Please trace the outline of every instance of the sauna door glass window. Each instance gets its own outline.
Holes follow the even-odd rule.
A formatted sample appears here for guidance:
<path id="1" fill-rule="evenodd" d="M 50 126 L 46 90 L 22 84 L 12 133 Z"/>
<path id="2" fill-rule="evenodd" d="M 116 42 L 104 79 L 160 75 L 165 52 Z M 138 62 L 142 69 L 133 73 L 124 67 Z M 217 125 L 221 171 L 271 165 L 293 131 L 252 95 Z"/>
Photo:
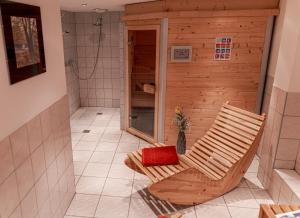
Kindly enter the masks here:
<path id="1" fill-rule="evenodd" d="M 128 32 L 129 46 L 128 54 L 129 54 L 129 80 L 130 95 L 129 102 L 130 106 L 129 113 L 129 117 L 130 127 L 154 139 L 155 123 L 155 116 L 156 88 L 156 49 L 156 30 L 133 30 Z"/>

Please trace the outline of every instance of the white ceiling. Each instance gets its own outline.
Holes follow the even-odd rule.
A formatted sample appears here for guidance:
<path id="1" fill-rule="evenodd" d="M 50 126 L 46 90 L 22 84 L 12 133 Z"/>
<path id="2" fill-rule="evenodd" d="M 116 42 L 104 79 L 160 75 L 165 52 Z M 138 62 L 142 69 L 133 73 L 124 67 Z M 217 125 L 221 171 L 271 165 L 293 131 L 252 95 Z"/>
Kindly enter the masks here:
<path id="1" fill-rule="evenodd" d="M 64 11 L 65 10 L 76 12 L 83 12 L 87 11 L 89 12 L 96 8 L 107 9 L 111 11 L 119 11 L 124 10 L 124 5 L 132 3 L 143 2 L 152 1 L 150 0 L 60 0 L 61 7 Z M 85 7 L 82 6 L 82 3 L 87 3 L 87 6 Z"/>

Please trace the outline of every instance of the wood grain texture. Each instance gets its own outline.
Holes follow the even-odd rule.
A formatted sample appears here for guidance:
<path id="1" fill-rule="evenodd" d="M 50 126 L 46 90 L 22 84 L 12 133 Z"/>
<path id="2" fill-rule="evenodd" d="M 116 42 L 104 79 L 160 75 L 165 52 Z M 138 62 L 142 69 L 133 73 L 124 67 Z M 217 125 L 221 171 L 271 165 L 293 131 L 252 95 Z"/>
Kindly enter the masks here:
<path id="1" fill-rule="evenodd" d="M 190 11 L 213 10 L 234 10 L 257 9 L 275 9 L 279 7 L 279 0 L 268 0 L 252 1 L 230 0 L 161 0 L 148 2 L 143 3 L 131 4 L 125 6 L 125 10 L 126 14 L 140 14 L 152 12 L 181 11 Z"/>
<path id="2" fill-rule="evenodd" d="M 218 117 L 222 114 L 230 115 L 229 111 L 239 115 L 228 116 L 221 121 L 216 119 L 214 124 L 206 134 L 202 138 L 195 142 L 191 149 L 184 155 L 179 155 L 180 164 L 172 166 L 154 166 L 146 167 L 142 165 L 142 151 L 136 151 L 128 154 L 129 159 L 125 160 L 125 164 L 132 169 L 147 175 L 153 182 L 148 188 L 151 194 L 162 200 L 165 200 L 175 204 L 190 205 L 202 203 L 220 196 L 230 191 L 238 186 L 245 173 L 249 167 L 256 153 L 264 127 L 264 123 L 265 115 L 260 116 L 250 112 L 231 106 L 226 102 L 221 109 Z M 241 139 L 244 137 L 245 132 L 252 136 L 246 149 Z M 153 144 L 157 147 L 164 146 L 161 144 Z M 208 134 L 217 129 L 219 130 L 213 134 Z M 176 166 L 177 170 L 173 170 Z M 251 128 L 251 133 L 248 132 Z M 234 134 L 229 133 L 234 132 Z"/>
<path id="3" fill-rule="evenodd" d="M 174 110 L 177 105 L 182 106 L 185 113 L 191 120 L 191 128 L 187 133 L 187 144 L 189 148 L 195 140 L 206 132 L 213 122 L 219 108 L 225 101 L 229 101 L 234 105 L 254 112 L 256 105 L 256 100 L 260 74 L 261 63 L 264 45 L 267 21 L 267 17 L 232 17 L 228 18 L 201 18 L 183 19 L 181 18 L 169 19 L 168 52 L 169 57 L 167 67 L 166 115 L 165 120 L 165 144 L 175 144 L 177 137 L 177 129 L 173 124 Z M 214 61 L 215 37 L 230 36 L 233 38 L 233 47 L 231 60 L 227 61 Z M 170 63 L 170 51 L 172 45 L 191 45 L 193 48 L 193 57 L 191 63 Z"/>
<path id="4" fill-rule="evenodd" d="M 259 218 L 275 218 L 276 215 L 279 214 L 293 211 L 300 210 L 300 205 L 272 205 L 262 204 L 260 207 L 260 209 Z"/>

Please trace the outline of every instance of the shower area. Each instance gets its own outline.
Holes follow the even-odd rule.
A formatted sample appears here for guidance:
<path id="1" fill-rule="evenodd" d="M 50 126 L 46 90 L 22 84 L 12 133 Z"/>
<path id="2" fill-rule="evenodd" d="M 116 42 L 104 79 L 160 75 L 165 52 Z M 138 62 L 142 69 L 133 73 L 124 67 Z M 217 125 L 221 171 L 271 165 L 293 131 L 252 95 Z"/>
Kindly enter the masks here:
<path id="1" fill-rule="evenodd" d="M 121 19 L 122 12 L 110 12 L 106 10 L 97 9 L 93 12 L 76 12 L 62 11 L 62 30 L 63 34 L 65 62 L 67 85 L 67 90 L 69 97 L 69 104 L 71 115 L 81 107 L 123 108 L 124 104 L 121 99 L 124 94 L 124 86 L 122 83 L 124 76 L 123 51 L 123 26 Z M 123 109 L 121 109 L 121 118 L 123 115 Z"/>

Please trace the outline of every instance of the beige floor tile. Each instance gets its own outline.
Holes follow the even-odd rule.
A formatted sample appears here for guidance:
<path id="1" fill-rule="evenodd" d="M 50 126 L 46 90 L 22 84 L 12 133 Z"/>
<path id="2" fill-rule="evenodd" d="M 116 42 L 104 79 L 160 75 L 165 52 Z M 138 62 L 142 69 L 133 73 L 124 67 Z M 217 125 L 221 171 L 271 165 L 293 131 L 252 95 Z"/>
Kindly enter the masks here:
<path id="1" fill-rule="evenodd" d="M 83 194 L 91 194 L 100 195 L 103 189 L 105 182 L 105 178 L 88 177 L 84 177 L 82 176 L 79 180 L 76 186 L 76 193 Z"/>
<path id="2" fill-rule="evenodd" d="M 182 210 L 179 211 L 179 213 L 183 214 L 184 218 L 197 218 L 196 212 L 194 207 L 192 205 L 192 207 Z"/>
<path id="3" fill-rule="evenodd" d="M 134 179 L 137 180 L 141 180 L 150 181 L 150 180 L 146 175 L 136 172 L 135 173 Z"/>
<path id="4" fill-rule="evenodd" d="M 257 177 L 257 173 L 246 173 L 244 177 L 247 184 L 249 188 L 254 189 L 264 189 L 264 188 L 260 181 Z"/>
<path id="5" fill-rule="evenodd" d="M 90 163 L 88 163 L 83 173 L 83 176 L 97 177 L 101 177 L 103 178 L 107 177 L 107 176 L 109 172 L 110 164 L 91 163 Z"/>
<path id="6" fill-rule="evenodd" d="M 77 162 L 88 162 L 93 152 L 91 151 L 73 151 L 73 160 Z"/>
<path id="7" fill-rule="evenodd" d="M 100 139 L 102 134 L 98 134 L 88 133 L 87 134 L 83 134 L 82 138 L 81 136 L 81 141 L 96 142 L 98 142 Z"/>
<path id="8" fill-rule="evenodd" d="M 101 196 L 99 203 L 97 208 L 95 217 L 99 217 L 100 218 L 104 217 L 119 218 L 127 218 L 128 216 L 130 200 L 130 198 L 111 197 L 107 196 Z"/>
<path id="9" fill-rule="evenodd" d="M 124 143 L 119 143 L 117 151 L 119 153 L 127 153 L 132 152 L 138 150 L 138 148 L 139 144 L 137 143 L 126 142 Z"/>
<path id="10" fill-rule="evenodd" d="M 81 141 L 81 140 L 75 145 L 73 150 L 76 151 L 94 151 L 96 149 L 97 143 L 97 142 Z"/>
<path id="11" fill-rule="evenodd" d="M 116 151 L 118 144 L 119 143 L 112 142 L 108 142 L 102 141 L 97 145 L 96 150 L 97 151 L 112 151 L 112 152 Z"/>
<path id="12" fill-rule="evenodd" d="M 90 160 L 90 162 L 103 163 L 105 163 L 110 164 L 112 161 L 114 157 L 114 152 L 94 152 Z"/>
<path id="13" fill-rule="evenodd" d="M 139 140 L 141 140 L 137 137 L 133 135 L 129 134 L 122 134 L 122 136 L 120 140 L 120 143 L 139 143 Z"/>
<path id="14" fill-rule="evenodd" d="M 226 218 L 231 218 L 231 217 L 227 208 L 227 206 L 223 206 L 209 205 L 201 205 L 196 207 L 197 218 L 221 218 L 219 217 Z"/>
<path id="15" fill-rule="evenodd" d="M 101 142 L 105 142 L 118 143 L 120 139 L 121 135 L 119 134 L 112 134 L 106 133 L 105 135 L 104 133 L 101 139 Z"/>
<path id="16" fill-rule="evenodd" d="M 232 218 L 257 218 L 259 214 L 259 209 L 248 208 L 232 207 L 228 207 L 230 214 Z"/>
<path id="17" fill-rule="evenodd" d="M 151 182 L 146 180 L 134 180 L 133 184 L 133 188 L 131 197 L 134 198 L 142 198 L 146 195 L 145 191 L 147 191 L 147 188 Z"/>
<path id="18" fill-rule="evenodd" d="M 132 180 L 134 176 L 134 171 L 127 167 L 126 165 L 122 164 L 112 164 L 110 171 L 108 175 L 109 178 L 115 178 L 130 179 Z"/>
<path id="19" fill-rule="evenodd" d="M 108 178 L 106 181 L 102 194 L 102 195 L 111 196 L 128 197 L 130 196 L 132 191 L 133 181 L 131 180 L 122 179 L 118 179 Z"/>
<path id="20" fill-rule="evenodd" d="M 157 216 L 154 213 L 143 199 L 132 198 L 131 201 L 129 212 L 129 214 L 128 218 L 135 218 L 139 217 L 148 218 L 153 218 Z"/>
<path id="21" fill-rule="evenodd" d="M 74 162 L 74 174 L 77 176 L 83 175 L 82 174 L 87 164 L 86 162 Z"/>
<path id="22" fill-rule="evenodd" d="M 124 160 L 128 157 L 127 154 L 128 153 L 115 153 L 114 158 L 112 163 L 115 164 L 124 164 Z"/>
<path id="23" fill-rule="evenodd" d="M 216 198 L 212 200 L 206 202 L 203 204 L 213 205 L 222 206 L 226 205 L 225 201 L 223 196 Z"/>
<path id="24" fill-rule="evenodd" d="M 99 201 L 100 196 L 94 195 L 88 195 L 80 194 L 76 194 L 68 210 L 67 211 L 66 215 L 74 216 L 93 217 L 98 203 Z"/>
<path id="25" fill-rule="evenodd" d="M 274 204 L 274 202 L 270 196 L 267 192 L 267 191 L 260 189 L 252 189 L 250 190 L 255 198 L 259 204 Z"/>
<path id="26" fill-rule="evenodd" d="M 225 201 L 228 206 L 238 207 L 255 208 L 259 208 L 259 206 L 255 199 L 254 198 L 249 188 L 237 188 L 236 189 L 224 195 L 224 197 Z"/>

